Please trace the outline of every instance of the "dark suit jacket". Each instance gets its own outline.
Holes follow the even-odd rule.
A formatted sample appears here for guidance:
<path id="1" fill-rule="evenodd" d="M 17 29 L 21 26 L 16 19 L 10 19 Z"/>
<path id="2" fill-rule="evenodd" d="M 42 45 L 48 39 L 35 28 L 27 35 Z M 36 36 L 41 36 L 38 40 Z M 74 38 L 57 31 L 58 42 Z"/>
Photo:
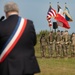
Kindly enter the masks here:
<path id="1" fill-rule="evenodd" d="M 33 23 L 31 20 L 27 20 L 27 23 L 26 28 L 17 44 L 16 45 L 10 53 L 2 63 L 0 63 L 0 75 L 16 75 L 29 74 L 41 72 L 40 71 L 35 55 L 34 47 L 36 43 L 36 35 Z M 12 15 L 10 16 L 5 20 L 1 22 L 0 23 L 0 50 L 1 50 L 3 46 L 6 42 L 12 33 L 17 23 L 19 16 L 17 15 Z"/>

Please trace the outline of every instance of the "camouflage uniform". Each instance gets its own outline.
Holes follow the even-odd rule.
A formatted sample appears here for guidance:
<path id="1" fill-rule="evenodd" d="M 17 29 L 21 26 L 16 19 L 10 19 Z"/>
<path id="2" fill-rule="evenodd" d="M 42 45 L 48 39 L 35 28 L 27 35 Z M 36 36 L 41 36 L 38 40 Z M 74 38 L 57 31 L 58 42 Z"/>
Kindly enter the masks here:
<path id="1" fill-rule="evenodd" d="M 61 54 L 61 40 L 62 38 L 61 37 L 60 30 L 58 30 L 55 38 L 55 44 L 56 56 L 60 56 Z"/>
<path id="2" fill-rule="evenodd" d="M 46 49 L 47 41 L 45 37 L 45 33 L 44 35 L 43 33 L 40 39 L 40 43 L 41 55 L 43 57 L 45 57 Z"/>
<path id="3" fill-rule="evenodd" d="M 64 41 L 63 37 L 64 33 L 65 32 L 61 31 L 61 44 L 60 42 L 61 46 L 61 57 L 65 56 L 64 55 Z"/>
<path id="4" fill-rule="evenodd" d="M 75 33 L 72 33 L 71 42 L 71 56 L 75 56 Z"/>
<path id="5" fill-rule="evenodd" d="M 70 37 L 67 30 L 66 30 L 63 36 L 64 45 L 64 49 L 63 54 L 65 56 L 67 56 L 69 51 L 69 47 Z"/>
<path id="6" fill-rule="evenodd" d="M 54 36 L 52 30 L 49 35 L 49 41 L 48 46 L 49 56 L 52 57 L 53 53 L 53 46 Z"/>

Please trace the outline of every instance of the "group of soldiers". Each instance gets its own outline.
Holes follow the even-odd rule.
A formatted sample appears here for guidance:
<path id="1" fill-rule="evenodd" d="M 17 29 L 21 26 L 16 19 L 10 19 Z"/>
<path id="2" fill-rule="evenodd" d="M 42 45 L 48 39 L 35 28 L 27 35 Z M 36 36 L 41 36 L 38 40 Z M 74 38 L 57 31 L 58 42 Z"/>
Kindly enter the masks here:
<path id="1" fill-rule="evenodd" d="M 54 57 L 52 56 L 60 57 L 64 57 L 71 56 L 72 57 L 73 56 L 74 58 L 75 54 L 75 33 L 69 34 L 67 30 L 63 31 L 58 30 L 55 34 L 53 31 L 50 31 L 49 35 L 47 38 L 45 34 L 42 34 L 41 38 L 40 36 L 40 44 L 41 56 L 44 57 L 46 56 L 46 50 L 48 50 L 49 57 Z"/>

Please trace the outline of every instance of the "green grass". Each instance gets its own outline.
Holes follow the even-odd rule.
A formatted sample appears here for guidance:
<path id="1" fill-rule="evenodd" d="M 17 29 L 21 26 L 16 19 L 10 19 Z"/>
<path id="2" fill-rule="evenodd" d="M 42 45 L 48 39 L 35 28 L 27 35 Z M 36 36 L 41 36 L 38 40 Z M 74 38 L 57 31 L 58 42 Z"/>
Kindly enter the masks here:
<path id="1" fill-rule="evenodd" d="M 40 49 L 40 45 L 38 41 L 37 44 L 35 47 L 35 54 L 37 58 L 40 68 L 41 72 L 37 74 L 34 75 L 75 75 L 75 57 L 69 58 L 68 57 L 62 58 L 38 58 L 41 56 Z M 47 56 L 48 54 L 48 49 L 47 51 Z"/>
<path id="2" fill-rule="evenodd" d="M 75 75 L 75 58 L 37 58 L 41 71 L 39 74 L 35 74 L 38 75 Z"/>

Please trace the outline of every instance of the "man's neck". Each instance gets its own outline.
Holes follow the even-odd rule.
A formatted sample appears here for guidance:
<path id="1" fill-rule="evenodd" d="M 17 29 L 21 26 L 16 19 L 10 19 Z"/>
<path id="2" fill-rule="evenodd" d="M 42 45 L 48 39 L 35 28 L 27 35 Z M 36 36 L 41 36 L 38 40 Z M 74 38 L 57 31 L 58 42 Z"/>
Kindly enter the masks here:
<path id="1" fill-rule="evenodd" d="M 12 15 L 19 15 L 19 13 L 15 12 L 10 12 L 8 13 L 7 14 L 7 18 Z"/>

